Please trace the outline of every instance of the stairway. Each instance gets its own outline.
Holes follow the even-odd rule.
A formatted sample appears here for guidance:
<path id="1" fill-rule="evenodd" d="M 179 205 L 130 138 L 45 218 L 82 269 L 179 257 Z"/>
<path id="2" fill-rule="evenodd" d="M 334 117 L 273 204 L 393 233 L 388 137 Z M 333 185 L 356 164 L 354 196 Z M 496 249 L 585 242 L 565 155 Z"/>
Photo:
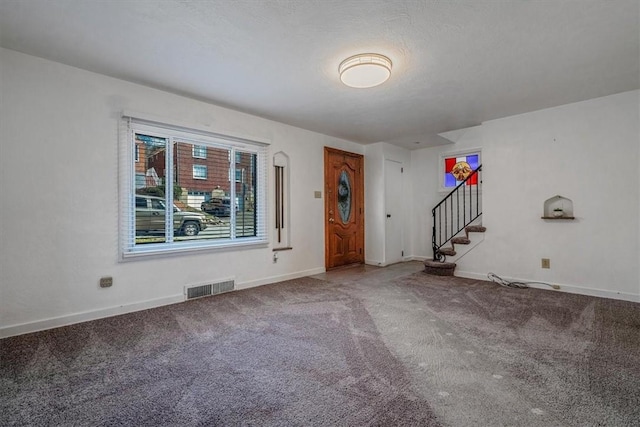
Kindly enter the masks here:
<path id="1" fill-rule="evenodd" d="M 482 207 L 480 190 L 482 183 L 481 173 L 483 165 L 479 165 L 477 169 L 473 171 L 437 204 L 432 210 L 433 225 L 432 230 L 432 249 L 433 255 L 432 260 L 425 260 L 425 273 L 442 276 L 453 276 L 456 264 L 452 262 L 446 262 L 446 256 L 457 256 L 455 245 L 470 245 L 469 233 L 477 232 L 484 233 L 486 229 L 482 226 L 474 224 L 482 214 Z M 458 163 L 465 163 L 467 170 L 469 165 L 462 161 Z M 443 247 L 450 242 L 450 247 Z M 464 236 L 460 235 L 464 230 Z"/>
<path id="2" fill-rule="evenodd" d="M 455 245 L 468 245 L 472 242 L 469 237 L 469 233 L 484 233 L 487 229 L 481 225 L 469 225 L 464 228 L 465 235 L 454 237 L 450 240 L 451 247 L 441 248 L 437 251 L 446 257 L 447 256 L 454 256 L 458 254 L 455 249 Z M 425 269 L 425 273 L 440 276 L 453 276 L 455 271 L 456 263 L 436 260 L 424 260 Z"/>

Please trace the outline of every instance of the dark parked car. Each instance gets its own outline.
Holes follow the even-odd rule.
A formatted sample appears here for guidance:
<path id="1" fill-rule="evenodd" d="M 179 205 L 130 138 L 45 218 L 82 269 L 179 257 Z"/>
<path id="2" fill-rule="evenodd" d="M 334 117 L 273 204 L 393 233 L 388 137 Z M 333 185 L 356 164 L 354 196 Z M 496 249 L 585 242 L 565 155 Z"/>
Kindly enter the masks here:
<path id="1" fill-rule="evenodd" d="M 201 203 L 201 211 L 220 217 L 227 217 L 231 215 L 231 203 L 229 197 L 221 197 L 223 198 L 214 197 L 207 201 Z"/>

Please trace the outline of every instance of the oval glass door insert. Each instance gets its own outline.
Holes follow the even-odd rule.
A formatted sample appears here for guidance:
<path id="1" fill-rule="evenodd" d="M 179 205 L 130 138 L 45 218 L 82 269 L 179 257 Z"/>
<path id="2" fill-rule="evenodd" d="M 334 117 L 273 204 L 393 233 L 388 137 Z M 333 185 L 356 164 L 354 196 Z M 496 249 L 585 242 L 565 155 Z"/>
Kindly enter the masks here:
<path id="1" fill-rule="evenodd" d="M 352 196 L 351 187 L 349 176 L 346 171 L 343 170 L 340 175 L 338 183 L 337 199 L 338 209 L 343 225 L 349 222 L 351 213 L 351 200 Z"/>

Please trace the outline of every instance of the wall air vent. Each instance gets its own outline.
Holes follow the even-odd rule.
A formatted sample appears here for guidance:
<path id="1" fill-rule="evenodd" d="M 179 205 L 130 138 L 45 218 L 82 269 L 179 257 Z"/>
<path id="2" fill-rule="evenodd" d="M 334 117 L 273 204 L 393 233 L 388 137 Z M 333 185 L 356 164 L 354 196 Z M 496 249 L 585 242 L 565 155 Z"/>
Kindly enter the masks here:
<path id="1" fill-rule="evenodd" d="M 185 300 L 190 300 L 194 299 L 218 294 L 234 290 L 235 287 L 234 280 L 228 280 L 209 284 L 189 286 L 185 286 Z"/>

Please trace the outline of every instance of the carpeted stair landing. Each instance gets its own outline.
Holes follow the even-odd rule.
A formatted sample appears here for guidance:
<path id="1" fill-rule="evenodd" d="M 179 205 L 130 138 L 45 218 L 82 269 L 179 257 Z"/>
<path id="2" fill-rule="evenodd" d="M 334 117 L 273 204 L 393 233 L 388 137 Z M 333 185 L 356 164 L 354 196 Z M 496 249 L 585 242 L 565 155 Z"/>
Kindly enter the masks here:
<path id="1" fill-rule="evenodd" d="M 447 262 L 443 262 L 431 260 L 425 260 L 424 263 L 425 267 L 424 272 L 432 275 L 443 276 L 453 276 L 456 265 L 455 263 Z"/>
<path id="2" fill-rule="evenodd" d="M 450 241 L 451 247 L 441 248 L 437 251 L 446 257 L 447 256 L 454 256 L 458 253 L 455 250 L 455 245 L 468 245 L 472 242 L 469 238 L 469 233 L 475 232 L 478 233 L 484 233 L 487 229 L 481 225 L 472 225 L 465 227 L 465 236 L 461 236 L 453 237 Z M 446 262 L 435 260 L 425 260 L 424 263 L 425 267 L 424 272 L 432 275 L 443 276 L 454 276 L 456 264 L 452 262 Z"/>

